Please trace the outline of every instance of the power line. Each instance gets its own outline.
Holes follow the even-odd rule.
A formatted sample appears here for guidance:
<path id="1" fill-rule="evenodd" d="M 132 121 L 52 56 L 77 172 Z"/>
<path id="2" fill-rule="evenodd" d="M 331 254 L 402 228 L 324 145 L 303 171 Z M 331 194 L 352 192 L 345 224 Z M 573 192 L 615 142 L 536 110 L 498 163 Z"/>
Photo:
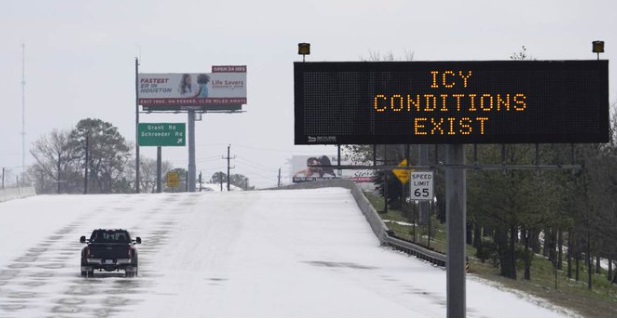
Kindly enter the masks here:
<path id="1" fill-rule="evenodd" d="M 263 172 L 255 172 L 250 170 L 244 169 L 243 170 L 243 171 L 251 174 L 251 176 L 256 176 L 273 181 L 277 180 L 275 178 L 274 180 L 272 176 L 267 176 L 260 174 Z"/>
<path id="2" fill-rule="evenodd" d="M 201 163 L 205 162 L 209 162 L 220 161 L 220 158 L 217 156 L 216 158 L 200 159 L 199 159 L 195 161 Z"/>
<path id="3" fill-rule="evenodd" d="M 247 161 L 240 157 L 238 157 L 238 161 L 243 163 L 251 167 L 262 170 L 274 171 L 278 170 L 278 168 L 274 168 L 268 167 L 258 164 L 254 162 Z"/>
<path id="4" fill-rule="evenodd" d="M 263 148 L 252 146 L 237 144 L 234 145 L 241 148 L 244 148 L 263 151 L 277 152 L 289 154 L 289 149 L 277 149 Z"/>

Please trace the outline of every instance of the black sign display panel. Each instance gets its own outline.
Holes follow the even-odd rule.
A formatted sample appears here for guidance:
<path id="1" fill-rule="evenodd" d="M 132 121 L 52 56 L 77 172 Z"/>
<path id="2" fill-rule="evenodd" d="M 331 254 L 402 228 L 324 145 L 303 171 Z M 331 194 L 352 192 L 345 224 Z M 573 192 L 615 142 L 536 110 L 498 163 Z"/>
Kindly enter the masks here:
<path id="1" fill-rule="evenodd" d="M 407 62 L 298 62 L 294 64 L 295 106 L 295 144 L 462 144 L 485 143 L 586 143 L 607 142 L 609 137 L 608 60 L 564 61 L 512 61 Z"/>

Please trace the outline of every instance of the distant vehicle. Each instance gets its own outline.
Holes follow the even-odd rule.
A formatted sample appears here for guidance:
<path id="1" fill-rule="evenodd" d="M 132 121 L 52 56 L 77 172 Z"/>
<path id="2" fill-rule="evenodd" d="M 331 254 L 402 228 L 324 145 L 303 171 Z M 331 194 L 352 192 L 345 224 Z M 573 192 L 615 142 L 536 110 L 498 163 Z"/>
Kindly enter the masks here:
<path id="1" fill-rule="evenodd" d="M 135 245 L 141 243 L 141 237 L 131 239 L 129 231 L 121 229 L 95 229 L 88 240 L 85 236 L 80 236 L 80 242 L 88 245 L 82 249 L 81 256 L 81 277 L 92 277 L 96 269 L 109 272 L 123 270 L 126 277 L 133 277 L 138 275 L 138 254 Z"/>

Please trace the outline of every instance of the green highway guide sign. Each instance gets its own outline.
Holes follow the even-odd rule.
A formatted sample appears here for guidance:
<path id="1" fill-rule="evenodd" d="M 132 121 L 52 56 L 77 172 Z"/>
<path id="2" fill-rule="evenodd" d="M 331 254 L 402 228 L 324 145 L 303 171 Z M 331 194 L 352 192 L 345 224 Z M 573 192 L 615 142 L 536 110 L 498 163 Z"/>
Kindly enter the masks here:
<path id="1" fill-rule="evenodd" d="M 186 128 L 185 123 L 139 123 L 138 128 L 138 146 L 186 146 Z"/>

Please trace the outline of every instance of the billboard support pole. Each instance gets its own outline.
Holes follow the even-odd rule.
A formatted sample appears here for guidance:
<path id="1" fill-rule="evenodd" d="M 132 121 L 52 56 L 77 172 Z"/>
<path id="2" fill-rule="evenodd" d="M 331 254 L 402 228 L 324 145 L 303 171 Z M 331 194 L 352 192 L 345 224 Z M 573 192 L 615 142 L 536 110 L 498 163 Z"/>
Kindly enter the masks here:
<path id="1" fill-rule="evenodd" d="M 195 152 L 195 110 L 191 108 L 188 112 L 188 133 L 189 155 L 188 176 L 187 181 L 188 185 L 187 192 L 195 192 L 196 184 L 196 175 Z"/>
<path id="2" fill-rule="evenodd" d="M 339 167 L 341 164 L 340 157 L 341 159 L 341 145 L 339 144 L 337 144 L 337 163 Z"/>
<path id="3" fill-rule="evenodd" d="M 465 280 L 466 246 L 466 228 L 466 169 L 459 166 L 464 165 L 464 144 L 450 144 L 446 145 L 447 151 L 447 166 L 445 171 L 446 189 L 446 212 L 447 234 L 447 259 L 446 263 L 447 273 L 447 317 L 452 318 L 462 318 L 466 316 L 466 284 Z"/>
<path id="4" fill-rule="evenodd" d="M 341 165 L 341 145 L 339 144 L 337 144 L 337 165 L 340 167 Z M 338 172 L 337 172 L 339 177 L 343 176 L 342 175 L 342 170 L 340 169 L 339 168 Z"/>
<path id="5" fill-rule="evenodd" d="M 140 193 L 140 149 L 138 141 L 139 139 L 139 134 L 138 130 L 139 124 L 139 85 L 138 81 L 139 67 L 139 63 L 138 58 L 135 58 L 135 99 L 136 97 L 135 106 L 135 112 L 136 124 L 135 128 L 136 146 L 136 160 L 135 169 L 136 171 L 135 190 L 136 193 Z"/>

